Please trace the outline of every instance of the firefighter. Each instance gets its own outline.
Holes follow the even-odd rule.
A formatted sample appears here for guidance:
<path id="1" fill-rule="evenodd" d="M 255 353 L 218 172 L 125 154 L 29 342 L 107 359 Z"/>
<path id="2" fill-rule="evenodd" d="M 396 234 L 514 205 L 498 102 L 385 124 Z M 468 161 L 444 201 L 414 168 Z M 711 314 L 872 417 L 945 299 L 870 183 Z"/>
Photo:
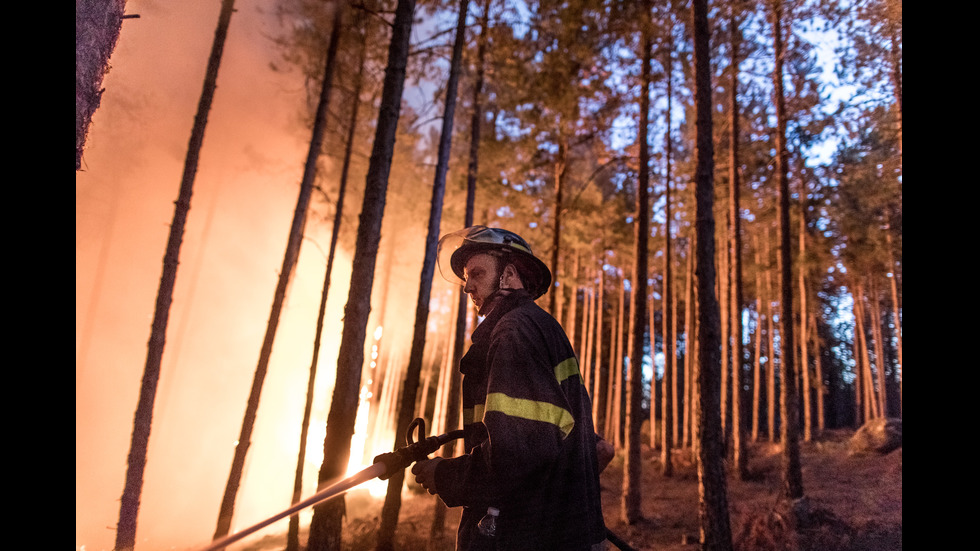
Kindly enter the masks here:
<path id="1" fill-rule="evenodd" d="M 612 448 L 594 433 L 590 398 L 583 383 L 575 353 L 560 324 L 533 301 L 549 290 L 552 280 L 549 268 L 533 254 L 527 242 L 515 233 L 503 229 L 473 226 L 445 236 L 439 242 L 439 266 L 445 277 L 447 264 L 484 319 L 472 333 L 472 344 L 461 360 L 465 454 L 454 458 L 436 458 L 416 463 L 412 470 L 418 483 L 430 493 L 439 496 L 448 507 L 463 507 L 456 540 L 456 550 L 498 549 L 503 550 L 604 550 L 606 534 L 600 503 L 599 473 L 612 457 Z"/>

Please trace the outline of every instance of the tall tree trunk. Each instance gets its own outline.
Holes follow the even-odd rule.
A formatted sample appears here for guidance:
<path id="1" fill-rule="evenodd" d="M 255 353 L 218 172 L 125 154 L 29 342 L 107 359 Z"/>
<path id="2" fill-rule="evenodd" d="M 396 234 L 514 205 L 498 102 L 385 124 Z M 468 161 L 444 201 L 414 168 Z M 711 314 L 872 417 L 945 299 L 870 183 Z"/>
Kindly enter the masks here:
<path id="1" fill-rule="evenodd" d="M 731 371 L 731 360 L 730 345 L 732 337 L 731 333 L 729 308 L 731 304 L 729 278 L 730 273 L 729 266 L 730 251 L 728 245 L 728 231 L 715 235 L 716 243 L 716 260 L 720 276 L 716 281 L 716 290 L 719 303 L 721 340 L 720 359 L 721 357 L 720 386 L 721 426 L 724 449 L 727 457 L 731 450 L 731 428 L 730 424 L 731 404 L 729 400 L 731 389 L 730 375 Z"/>
<path id="2" fill-rule="evenodd" d="M 874 342 L 875 358 L 875 372 L 877 376 L 878 403 L 880 404 L 880 416 L 889 417 L 889 410 L 887 396 L 887 364 L 883 347 L 883 328 L 878 289 L 876 282 L 877 278 L 870 274 L 868 278 L 870 285 L 870 311 L 872 334 Z"/>
<path id="3" fill-rule="evenodd" d="M 623 445 L 623 420 L 624 370 L 625 366 L 624 357 L 624 336 L 626 321 L 627 300 L 626 295 L 626 280 L 625 269 L 620 279 L 619 290 L 619 311 L 616 336 L 616 347 L 615 378 L 610 390 L 611 413 L 609 417 L 611 421 L 611 435 L 607 435 L 607 440 L 611 436 L 611 441 L 616 449 L 621 449 Z"/>
<path id="4" fill-rule="evenodd" d="M 557 273 L 560 253 L 561 231 L 561 220 L 563 205 L 564 183 L 567 166 L 567 139 L 559 121 L 558 152 L 554 167 L 554 177 L 556 189 L 555 194 L 554 225 L 552 249 L 551 270 L 557 280 Z M 558 287 L 558 281 L 553 281 L 549 290 L 549 312 L 555 312 L 556 306 L 556 294 L 553 290 Z"/>
<path id="5" fill-rule="evenodd" d="M 721 422 L 720 381 L 721 359 L 719 355 L 721 337 L 719 305 L 714 290 L 716 275 L 714 263 L 715 227 L 713 210 L 714 178 L 710 51 L 710 34 L 707 0 L 694 0 L 692 6 L 692 20 L 694 55 L 694 95 L 696 118 L 696 165 L 694 177 L 696 210 L 696 275 L 699 299 L 698 312 L 700 331 L 698 342 L 699 356 L 698 393 L 700 397 L 700 413 L 698 426 L 699 454 L 699 506 L 701 533 L 701 549 L 708 551 L 728 551 L 732 549 L 732 543 L 724 462 L 723 434 Z"/>
<path id="6" fill-rule="evenodd" d="M 810 312 L 812 328 L 813 326 L 814 342 L 815 377 L 816 381 L 815 385 L 817 413 L 816 416 L 818 434 L 822 434 L 826 427 L 825 400 L 825 387 L 822 365 L 822 352 L 820 342 L 819 321 L 815 312 Z"/>
<path id="7" fill-rule="evenodd" d="M 657 391 L 657 382 L 655 361 L 654 364 L 649 387 L 650 391 L 649 409 L 650 429 L 649 435 L 651 449 L 657 449 L 660 445 L 660 437 L 658 431 L 662 431 L 665 427 L 658 427 L 656 416 L 658 411 L 662 411 L 662 407 L 660 395 Z M 656 322 L 656 307 L 654 293 L 651 289 L 648 300 L 647 309 L 649 313 L 649 331 L 651 346 L 651 356 L 656 357 L 656 337 L 657 333 Z"/>
<path id="8" fill-rule="evenodd" d="M 188 147 L 183 174 L 164 257 L 162 273 L 156 301 L 145 365 L 134 420 L 123 493 L 121 497 L 115 544 L 116 550 L 128 550 L 134 548 L 138 515 L 155 399 L 166 338 L 166 332 L 175 284 L 180 251 L 206 126 L 216 87 L 216 82 L 234 4 L 234 0 L 223 0 L 197 112 Z M 76 171 L 79 167 L 80 154 L 76 154 Z"/>
<path id="9" fill-rule="evenodd" d="M 756 443 L 759 438 L 761 411 L 761 397 L 762 375 L 761 361 L 762 325 L 763 320 L 761 312 L 762 305 L 761 296 L 756 296 L 756 318 L 754 340 L 755 341 L 753 371 L 753 378 L 752 417 L 751 440 Z M 756 279 L 756 289 L 759 289 L 759 278 L 757 274 Z"/>
<path id="10" fill-rule="evenodd" d="M 768 343 L 767 384 L 767 409 L 768 435 L 770 443 L 779 441 L 777 430 L 777 372 L 776 368 L 777 360 L 777 352 L 775 344 L 775 314 L 772 281 L 770 227 L 765 228 L 765 255 L 768 267 L 765 271 L 765 296 Z M 779 355 L 781 359 L 781 350 Z"/>
<path id="11" fill-rule="evenodd" d="M 695 273 L 697 233 L 690 238 L 688 254 L 688 269 L 690 314 L 687 319 L 690 326 L 690 340 L 689 345 L 691 358 L 689 367 L 692 383 L 689 388 L 691 397 L 691 420 L 692 442 L 691 451 L 692 462 L 697 466 L 700 461 L 700 442 L 701 434 L 699 428 L 701 421 L 701 412 L 702 404 L 699 384 L 700 376 L 700 320 L 698 315 L 700 311 L 699 300 L 699 290 Z"/>
<path id="12" fill-rule="evenodd" d="M 731 286 L 731 304 L 730 308 L 732 341 L 732 409 L 733 461 L 740 480 L 748 479 L 748 457 L 745 445 L 746 435 L 744 384 L 745 370 L 745 358 L 743 338 L 742 314 L 743 302 L 741 216 L 740 195 L 740 172 L 739 147 L 740 129 L 738 91 L 740 31 L 738 24 L 734 0 L 731 5 L 730 22 L 732 47 L 730 60 L 732 73 L 732 80 L 730 92 L 730 110 L 729 217 L 729 239 Z"/>
<path id="13" fill-rule="evenodd" d="M 592 394 L 593 400 L 593 413 L 595 430 L 601 435 L 605 432 L 604 428 L 606 420 L 605 411 L 605 397 L 609 376 L 609 369 L 602 364 L 603 351 L 602 347 L 604 330 L 603 326 L 605 295 L 605 273 L 602 267 L 605 261 L 605 250 L 599 263 L 599 272 L 598 295 L 596 314 L 595 363 L 595 382 L 593 386 L 594 390 Z"/>
<path id="14" fill-rule="evenodd" d="M 791 243 L 789 211 L 788 158 L 786 143 L 787 122 L 783 84 L 783 63 L 784 55 L 782 31 L 782 0 L 773 0 L 772 20 L 773 24 L 775 68 L 773 74 L 777 124 L 776 141 L 776 175 L 779 191 L 779 207 L 778 211 L 780 246 L 779 250 L 780 268 L 780 341 L 783 345 L 781 356 L 781 435 L 783 451 L 784 497 L 795 500 L 803 497 L 803 490 L 800 458 L 797 399 L 794 382 L 796 378 L 793 349 L 794 340 Z"/>
<path id="15" fill-rule="evenodd" d="M 577 309 L 578 301 L 578 286 L 577 281 L 579 276 L 580 266 L 580 253 L 576 250 L 574 254 L 572 273 L 566 284 L 570 289 L 570 300 L 569 311 L 566 325 L 569 342 L 574 344 L 576 340 L 577 319 L 578 315 Z"/>
<path id="16" fill-rule="evenodd" d="M 359 69 L 352 95 L 351 113 L 339 183 L 338 195 L 333 223 L 326 267 L 319 308 L 303 418 L 291 504 L 297 504 L 302 497 L 303 475 L 314 388 L 326 308 L 336 249 L 342 223 L 347 183 L 354 142 L 365 60 L 366 33 L 360 45 Z M 286 551 L 299 551 L 299 513 L 290 516 L 288 525 Z M 335 23 L 332 33 L 338 33 L 340 17 L 335 17 Z"/>
<path id="17" fill-rule="evenodd" d="M 583 302 L 582 341 L 580 356 L 584 387 L 590 388 L 592 374 L 592 366 L 591 349 L 593 337 L 592 331 L 594 320 L 594 308 L 595 296 L 594 287 L 590 280 L 590 284 L 583 289 L 584 298 Z M 587 277 L 591 278 L 589 272 L 592 270 L 587 270 Z"/>
<path id="18" fill-rule="evenodd" d="M 458 18 L 447 88 L 431 203 L 426 244 L 418 293 L 411 351 L 407 369 L 403 379 L 404 385 L 401 397 L 392 451 L 402 446 L 402 438 L 415 415 L 415 404 L 425 345 L 432 281 L 436 260 L 443 206 L 444 194 L 451 150 L 457 92 L 465 35 L 465 29 L 469 0 L 460 0 Z M 401 503 L 401 492 L 406 474 L 403 469 L 390 474 L 387 492 L 382 510 L 376 550 L 381 551 L 393 551 L 395 531 L 397 527 Z"/>
<path id="19" fill-rule="evenodd" d="M 902 57 L 899 53 L 899 42 L 898 33 L 893 29 L 890 36 L 891 46 L 891 78 L 894 89 L 894 94 L 897 107 L 897 130 L 900 160 L 902 153 L 902 142 L 903 132 L 902 124 L 903 120 L 902 101 Z"/>
<path id="20" fill-rule="evenodd" d="M 484 0 L 480 19 L 481 28 L 477 44 L 476 76 L 473 88 L 470 143 L 467 173 L 467 195 L 464 216 L 464 228 L 473 225 L 475 203 L 476 187 L 479 171 L 479 151 L 481 131 L 483 120 L 483 102 L 482 97 L 485 74 L 485 61 L 489 23 L 490 0 Z M 445 411 L 445 431 L 456 430 L 460 424 L 460 397 L 461 377 L 456 368 L 463 354 L 467 322 L 468 308 L 467 298 L 461 288 L 457 290 L 458 298 L 452 361 L 447 374 L 449 378 L 448 405 Z M 434 538 L 441 533 L 445 525 L 446 505 L 440 499 L 436 499 L 433 519 L 429 534 Z M 456 443 L 446 443 L 439 454 L 444 457 L 451 457 Z"/>
<path id="21" fill-rule="evenodd" d="M 862 406 L 863 418 L 859 420 L 859 424 L 866 422 L 878 416 L 878 408 L 875 396 L 873 379 L 871 373 L 870 351 L 867 341 L 867 332 L 866 328 L 867 316 L 865 309 L 865 295 L 863 285 L 859 283 L 856 289 L 855 303 L 855 344 L 856 352 L 855 357 L 861 381 L 860 387 L 861 391 L 856 402 Z"/>
<path id="22" fill-rule="evenodd" d="M 693 240 L 686 238 L 685 299 L 685 354 L 684 358 L 685 380 L 685 395 L 684 446 L 692 448 L 692 456 L 696 458 L 694 451 L 694 428 L 697 422 L 695 405 L 696 399 L 695 391 L 696 375 L 694 364 L 696 345 L 694 326 L 695 307 L 693 277 Z"/>
<path id="23" fill-rule="evenodd" d="M 626 448 L 621 515 L 626 524 L 635 524 L 642 519 L 640 507 L 642 502 L 641 479 L 641 433 L 642 369 L 644 353 L 644 339 L 647 327 L 647 307 L 648 249 L 650 210 L 649 205 L 649 160 L 648 127 L 650 102 L 652 41 L 649 0 L 643 0 L 641 55 L 642 62 L 640 96 L 639 137 L 639 180 L 637 186 L 635 227 L 634 272 L 631 291 L 631 325 L 633 342 L 627 376 L 629 394 L 626 404 Z"/>
<path id="24" fill-rule="evenodd" d="M 810 378 L 808 336 L 808 298 L 805 260 L 806 256 L 806 237 L 807 231 L 806 208 L 806 200 L 807 194 L 805 178 L 805 168 L 801 172 L 799 202 L 799 260 L 798 279 L 800 298 L 800 372 L 802 379 L 802 388 L 801 397 L 803 408 L 803 439 L 806 443 L 812 440 L 813 419 L 811 393 L 812 385 Z"/>
<path id="25" fill-rule="evenodd" d="M 319 483 L 324 483 L 343 476 L 350 456 L 350 444 L 356 418 L 367 321 L 370 312 L 371 294 L 382 219 L 402 97 L 415 4 L 415 0 L 399 0 L 395 14 L 374 143 L 369 165 L 353 260 L 349 296 L 345 308 L 344 325 L 339 352 L 335 387 L 328 416 L 324 448 L 324 460 L 319 473 Z M 342 519 L 345 508 L 342 498 L 324 502 L 314 508 L 307 551 L 323 551 L 340 548 Z"/>
<path id="26" fill-rule="evenodd" d="M 618 289 L 619 300 L 611 306 L 609 353 L 608 368 L 608 380 L 604 397 L 605 421 L 601 434 L 607 441 L 612 442 L 615 431 L 614 424 L 618 421 L 613 417 L 614 394 L 617 388 L 617 373 L 622 371 L 622 361 L 619 350 L 621 339 L 622 324 L 621 319 L 623 304 L 623 288 L 621 279 Z"/>
<path id="27" fill-rule="evenodd" d="M 668 26 L 667 69 L 667 97 L 665 151 L 666 159 L 665 182 L 665 233 L 663 288 L 663 351 L 665 360 L 664 365 L 663 392 L 663 427 L 661 453 L 662 473 L 665 477 L 673 475 L 672 449 L 677 438 L 674 428 L 675 420 L 676 394 L 674 373 L 676 369 L 673 327 L 673 313 L 670 306 L 676 302 L 672 294 L 673 279 L 672 270 L 672 253 L 671 224 L 672 220 L 671 201 L 671 167 L 672 143 L 670 134 L 672 101 L 673 37 L 673 20 Z"/>
<path id="28" fill-rule="evenodd" d="M 898 413 L 901 417 L 902 407 L 902 336 L 901 315 L 900 317 L 901 306 L 899 298 L 898 286 L 897 282 L 898 276 L 893 250 L 894 244 L 890 229 L 890 225 L 886 224 L 885 229 L 886 243 L 888 258 L 888 267 L 892 309 L 894 333 L 896 341 L 897 364 L 896 369 L 899 393 Z"/>

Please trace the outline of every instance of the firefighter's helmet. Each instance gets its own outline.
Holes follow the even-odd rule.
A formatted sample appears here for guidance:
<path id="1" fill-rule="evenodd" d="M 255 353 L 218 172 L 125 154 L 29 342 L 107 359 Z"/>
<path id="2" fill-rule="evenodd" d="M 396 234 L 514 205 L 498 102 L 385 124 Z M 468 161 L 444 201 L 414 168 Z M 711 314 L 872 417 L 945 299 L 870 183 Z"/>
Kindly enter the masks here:
<path id="1" fill-rule="evenodd" d="M 462 285 L 465 279 L 464 270 L 466 263 L 472 255 L 482 253 L 503 258 L 506 263 L 513 263 L 517 268 L 526 289 L 535 300 L 546 292 L 551 284 L 551 273 L 548 267 L 534 255 L 529 244 L 517 234 L 507 230 L 478 225 L 465 228 L 446 235 L 440 239 L 438 247 L 438 260 L 440 272 L 445 279 Z"/>

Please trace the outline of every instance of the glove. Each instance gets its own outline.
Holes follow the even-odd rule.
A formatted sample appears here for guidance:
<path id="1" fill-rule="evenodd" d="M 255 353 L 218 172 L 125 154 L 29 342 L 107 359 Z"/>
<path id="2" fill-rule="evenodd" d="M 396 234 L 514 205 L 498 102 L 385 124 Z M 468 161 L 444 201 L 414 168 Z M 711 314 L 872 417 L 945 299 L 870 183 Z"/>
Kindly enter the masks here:
<path id="1" fill-rule="evenodd" d="M 430 495 L 436 495 L 437 491 L 435 483 L 435 474 L 436 468 L 443 458 L 437 457 L 435 458 L 416 462 L 412 468 L 412 472 L 415 476 L 416 482 L 422 486 Z"/>

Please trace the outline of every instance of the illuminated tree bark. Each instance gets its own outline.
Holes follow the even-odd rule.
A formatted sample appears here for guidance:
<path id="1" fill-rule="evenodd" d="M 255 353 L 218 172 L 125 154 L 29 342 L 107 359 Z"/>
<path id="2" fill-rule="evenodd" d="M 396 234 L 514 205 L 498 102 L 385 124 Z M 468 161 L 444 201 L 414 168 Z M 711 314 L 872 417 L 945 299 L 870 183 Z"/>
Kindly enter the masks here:
<path id="1" fill-rule="evenodd" d="M 267 372 L 277 328 L 289 283 L 298 259 L 303 236 L 308 208 L 316 176 L 316 169 L 326 131 L 327 116 L 334 63 L 340 32 L 333 32 L 329 43 L 323 80 L 302 180 L 288 239 L 285 253 L 262 346 L 233 459 L 231 468 L 220 508 L 214 539 L 219 539 L 228 534 L 234 511 L 235 502 L 243 471 L 258 408 L 262 389 Z M 335 29 L 339 29 L 342 10 L 335 11 Z"/>
<path id="2" fill-rule="evenodd" d="M 625 457 L 621 516 L 626 524 L 635 524 L 642 519 L 640 507 L 642 501 L 641 482 L 641 431 L 642 370 L 647 322 L 646 299 L 647 295 L 649 223 L 650 218 L 649 197 L 649 147 L 647 140 L 651 82 L 651 66 L 652 44 L 649 0 L 643 3 L 641 47 L 642 66 L 641 71 L 639 131 L 639 178 L 636 195 L 634 267 L 631 292 L 631 313 L 632 347 L 627 375 L 628 398 L 626 402 L 626 453 Z"/>
<path id="3" fill-rule="evenodd" d="M 730 59 L 732 80 L 729 92 L 730 112 L 729 210 L 729 238 L 731 291 L 730 322 L 732 338 L 732 408 L 733 462 L 740 480 L 748 479 L 748 459 L 746 445 L 746 412 L 744 391 L 745 363 L 742 317 L 743 301 L 741 224 L 739 143 L 740 133 L 738 90 L 740 31 L 738 27 L 736 1 L 732 0 L 730 8 L 731 55 Z"/>
<path id="4" fill-rule="evenodd" d="M 479 171 L 479 152 L 481 129 L 483 122 L 483 91 L 485 75 L 485 60 L 489 27 L 490 0 L 484 0 L 481 19 L 481 29 L 477 44 L 476 77 L 473 89 L 470 144 L 467 172 L 467 195 L 464 216 L 464 228 L 473 225 L 476 188 Z M 448 368 L 449 385 L 445 418 L 445 431 L 456 430 L 460 424 L 460 397 L 461 377 L 457 367 L 463 354 L 465 343 L 468 308 L 467 296 L 459 288 L 458 293 L 455 325 L 452 363 Z M 442 499 L 435 499 L 435 508 L 430 533 L 433 538 L 441 533 L 444 527 L 447 508 Z M 455 443 L 447 443 L 440 452 L 441 457 L 452 457 Z"/>
<path id="5" fill-rule="evenodd" d="M 223 0 L 220 12 L 195 121 L 189 142 L 182 179 L 163 261 L 163 266 L 138 402 L 134 417 L 134 424 L 128 457 L 124 489 L 120 501 L 120 511 L 114 548 L 121 551 L 132 549 L 135 544 L 138 515 L 155 399 L 166 338 L 166 332 L 177 272 L 180 250 L 206 127 L 215 92 L 217 78 L 234 4 L 234 0 Z M 76 160 L 76 170 L 80 159 L 80 155 Z"/>
<path id="6" fill-rule="evenodd" d="M 672 293 L 673 282 L 672 263 L 672 252 L 671 169 L 672 142 L 670 133 L 671 125 L 673 66 L 674 47 L 672 37 L 673 23 L 672 19 L 668 29 L 667 63 L 667 100 L 666 121 L 667 129 L 665 143 L 666 166 L 665 183 L 665 208 L 663 288 L 663 320 L 662 337 L 664 358 L 662 431 L 661 452 L 662 475 L 670 477 L 673 473 L 672 451 L 676 438 L 676 382 L 675 378 L 676 362 L 674 346 L 675 340 L 673 309 L 675 305 L 675 299 Z"/>
<path id="7" fill-rule="evenodd" d="M 371 306 L 371 294 L 385 202 L 404 84 L 415 4 L 415 0 L 399 0 L 395 13 L 375 137 L 366 180 L 365 190 L 355 245 L 349 294 L 344 315 L 344 325 L 339 352 L 335 386 L 327 421 L 327 428 L 324 443 L 324 460 L 320 468 L 318 482 L 322 484 L 342 477 L 347 467 L 357 411 L 367 323 Z M 314 508 L 307 550 L 323 551 L 341 548 L 342 517 L 345 509 L 344 498 L 325 501 Z"/>
<path id="8" fill-rule="evenodd" d="M 457 93 L 469 0 L 460 0 L 458 18 L 447 88 L 430 209 L 425 249 L 416 307 L 413 338 L 408 366 L 404 376 L 395 434 L 394 450 L 404 445 L 402 440 L 415 414 L 415 404 L 425 345 L 432 280 L 435 267 L 443 206 L 443 201 L 451 149 Z M 380 551 L 394 550 L 394 537 L 398 522 L 405 471 L 400 470 L 390 475 L 385 501 L 383 505 L 376 549 Z"/>
<path id="9" fill-rule="evenodd" d="M 303 474 L 314 388 L 326 308 L 335 254 L 341 226 L 350 164 L 353 148 L 363 76 L 366 44 L 364 34 L 361 41 L 359 70 L 351 97 L 351 111 L 334 217 L 326 267 L 319 308 L 304 413 L 301 429 L 298 457 L 291 503 L 296 505 L 302 497 Z M 290 516 L 288 526 L 286 551 L 299 551 L 299 513 Z M 339 32 L 340 17 L 335 17 L 331 37 Z"/>
<path id="10" fill-rule="evenodd" d="M 797 398 L 794 382 L 796 378 L 793 349 L 794 340 L 791 242 L 789 212 L 788 155 L 786 144 L 787 121 L 783 85 L 783 62 L 784 56 L 782 30 L 782 0 L 773 0 L 772 5 L 775 68 L 773 74 L 777 126 L 776 137 L 776 177 L 779 193 L 778 220 L 779 224 L 780 294 L 780 340 L 782 344 L 780 360 L 781 376 L 781 435 L 783 454 L 784 484 L 784 497 L 798 499 L 803 497 L 803 492 L 799 445 L 799 428 Z"/>
<path id="11" fill-rule="evenodd" d="M 694 91 L 696 118 L 696 166 L 694 175 L 696 210 L 696 276 L 698 292 L 698 316 L 700 331 L 698 340 L 699 358 L 698 388 L 700 399 L 700 413 L 698 426 L 699 458 L 698 466 L 701 549 L 707 551 L 730 551 L 732 547 L 724 462 L 723 436 L 721 428 L 720 381 L 721 359 L 719 355 L 721 335 L 719 306 L 714 289 L 716 276 L 714 263 L 715 225 L 713 215 L 713 163 L 711 78 L 707 0 L 694 0 L 692 7 L 692 25 L 694 41 Z"/>

